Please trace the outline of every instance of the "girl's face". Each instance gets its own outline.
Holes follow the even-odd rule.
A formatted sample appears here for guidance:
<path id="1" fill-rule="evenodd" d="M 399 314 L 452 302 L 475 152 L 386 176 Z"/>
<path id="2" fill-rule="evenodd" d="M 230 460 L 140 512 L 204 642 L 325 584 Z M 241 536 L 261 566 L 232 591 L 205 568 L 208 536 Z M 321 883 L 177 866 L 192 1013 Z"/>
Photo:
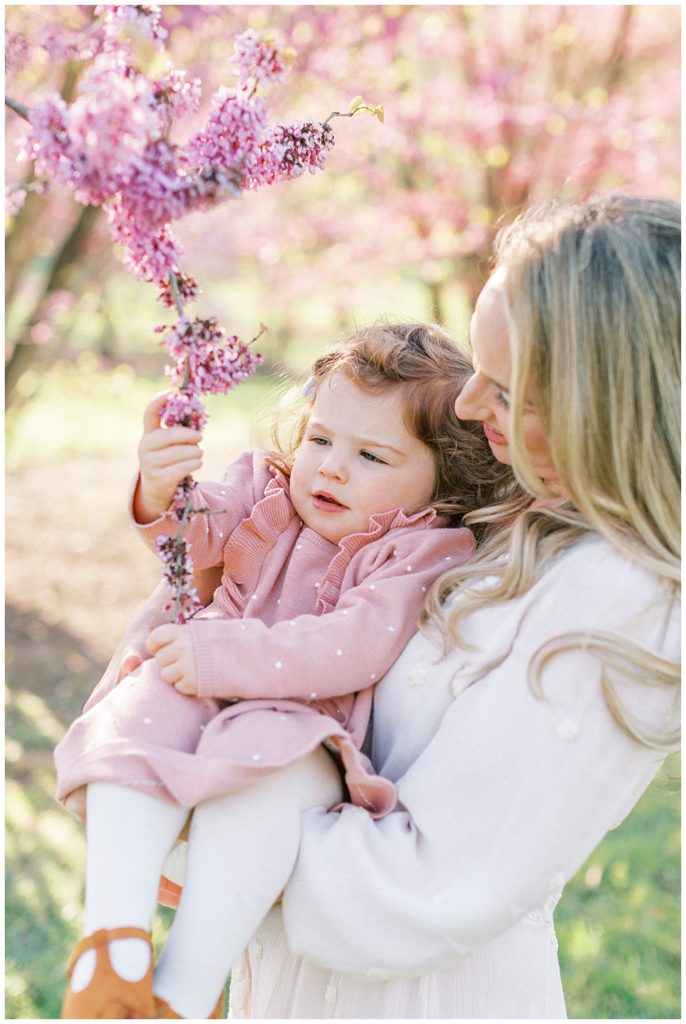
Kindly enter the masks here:
<path id="1" fill-rule="evenodd" d="M 475 372 L 464 387 L 455 404 L 456 413 L 460 419 L 482 421 L 485 434 L 495 458 L 504 464 L 513 464 L 509 446 L 510 424 L 509 394 L 512 369 L 510 343 L 506 314 L 505 279 L 503 271 L 497 271 L 489 280 L 480 294 L 472 317 L 470 334 Z M 533 467 L 539 477 L 554 493 L 560 493 L 560 488 L 547 441 L 538 414 L 531 403 L 527 401 L 523 419 L 523 441 Z"/>
<path id="2" fill-rule="evenodd" d="M 428 506 L 433 495 L 436 476 L 433 456 L 429 447 L 408 432 L 404 424 L 400 393 L 396 390 L 374 394 L 361 390 L 342 373 L 335 373 L 319 387 L 302 442 L 294 460 L 290 481 L 291 498 L 296 511 L 306 525 L 335 545 L 348 535 L 369 530 L 369 516 L 400 507 L 409 515 Z"/>

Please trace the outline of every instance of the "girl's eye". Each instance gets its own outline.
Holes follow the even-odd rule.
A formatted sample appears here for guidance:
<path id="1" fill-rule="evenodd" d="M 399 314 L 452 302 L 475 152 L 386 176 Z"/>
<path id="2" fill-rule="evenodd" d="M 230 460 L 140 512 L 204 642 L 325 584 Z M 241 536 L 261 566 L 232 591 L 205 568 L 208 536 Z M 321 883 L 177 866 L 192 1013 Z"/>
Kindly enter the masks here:
<path id="1" fill-rule="evenodd" d="M 504 393 L 500 389 L 496 393 L 496 401 L 500 404 L 505 408 L 509 408 L 509 401 L 505 397 Z"/>
<path id="2" fill-rule="evenodd" d="M 324 446 L 329 443 L 328 439 L 320 436 L 310 436 L 309 440 L 313 443 L 320 446 Z"/>
<path id="3" fill-rule="evenodd" d="M 384 461 L 377 456 L 372 453 L 368 451 L 362 450 L 361 454 L 363 458 L 369 461 L 374 462 L 381 464 L 385 464 Z"/>

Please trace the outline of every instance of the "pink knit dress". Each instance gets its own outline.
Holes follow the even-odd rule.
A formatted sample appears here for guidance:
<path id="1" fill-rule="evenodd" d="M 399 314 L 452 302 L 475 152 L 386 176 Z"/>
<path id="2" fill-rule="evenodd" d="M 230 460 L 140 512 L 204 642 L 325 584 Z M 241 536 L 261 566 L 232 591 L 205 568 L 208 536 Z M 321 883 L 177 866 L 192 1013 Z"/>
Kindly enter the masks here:
<path id="1" fill-rule="evenodd" d="M 112 781 L 141 789 L 189 808 L 276 771 L 324 743 L 339 761 L 349 800 L 381 818 L 397 803 L 394 784 L 377 774 L 362 749 L 370 719 L 373 689 L 414 633 L 428 586 L 443 570 L 466 561 L 476 546 L 471 530 L 446 527 L 432 508 L 407 516 L 399 509 L 371 516 L 368 529 L 333 544 L 304 525 L 290 502 L 288 478 L 266 463 L 263 452 L 247 452 L 229 468 L 222 483 L 196 486 L 194 504 L 214 514 L 193 516 L 187 531 L 196 567 L 206 568 L 223 563 L 223 577 L 211 604 L 190 620 L 197 669 L 198 697 L 185 696 L 163 680 L 152 659 L 116 685 L 103 680 L 56 749 L 57 797 L 75 809 L 77 791 L 92 781 Z M 176 533 L 175 522 L 168 512 L 153 523 L 137 527 L 149 545 L 162 533 Z"/>

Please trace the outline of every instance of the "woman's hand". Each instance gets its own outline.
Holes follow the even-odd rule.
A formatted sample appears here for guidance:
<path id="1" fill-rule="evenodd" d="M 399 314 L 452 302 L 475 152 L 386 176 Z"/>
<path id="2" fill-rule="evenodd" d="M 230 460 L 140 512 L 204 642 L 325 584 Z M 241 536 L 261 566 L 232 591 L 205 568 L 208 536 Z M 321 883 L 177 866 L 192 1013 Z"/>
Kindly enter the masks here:
<path id="1" fill-rule="evenodd" d="M 166 511 L 181 480 L 199 469 L 202 464 L 202 453 L 199 446 L 202 437 L 201 433 L 190 428 L 179 426 L 164 428 L 160 422 L 160 414 L 169 395 L 169 391 L 158 394 L 146 408 L 144 415 L 144 432 L 138 447 L 140 478 L 134 499 L 133 510 L 136 521 L 141 524 L 149 523 Z"/>
<path id="2" fill-rule="evenodd" d="M 115 680 L 117 684 L 124 678 L 131 673 L 151 656 L 147 648 L 145 638 L 137 640 L 129 640 L 123 651 L 121 659 L 116 673 Z"/>
<path id="3" fill-rule="evenodd" d="M 194 651 L 191 633 L 185 625 L 167 624 L 154 628 L 147 639 L 147 648 L 158 664 L 163 679 L 173 685 L 182 695 L 197 696 L 197 681 Z"/>

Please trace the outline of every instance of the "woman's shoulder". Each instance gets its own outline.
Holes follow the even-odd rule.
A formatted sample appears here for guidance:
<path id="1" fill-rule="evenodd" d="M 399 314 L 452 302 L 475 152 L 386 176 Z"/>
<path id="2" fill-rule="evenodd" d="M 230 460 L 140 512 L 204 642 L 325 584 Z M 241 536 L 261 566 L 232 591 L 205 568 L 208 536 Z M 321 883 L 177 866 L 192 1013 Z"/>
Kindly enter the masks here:
<path id="1" fill-rule="evenodd" d="M 678 658 L 680 650 L 680 590 L 674 582 L 660 577 L 636 559 L 623 552 L 602 537 L 592 535 L 574 545 L 559 556 L 524 597 L 520 620 L 522 634 L 543 641 L 570 634 L 601 636 L 636 645 L 668 659 Z"/>
<path id="2" fill-rule="evenodd" d="M 675 585 L 659 576 L 634 556 L 620 550 L 604 538 L 594 532 L 561 552 L 543 574 L 539 582 L 541 591 L 553 589 L 583 597 L 595 605 L 606 605 L 613 599 L 644 605 L 660 600 L 675 601 Z"/>

